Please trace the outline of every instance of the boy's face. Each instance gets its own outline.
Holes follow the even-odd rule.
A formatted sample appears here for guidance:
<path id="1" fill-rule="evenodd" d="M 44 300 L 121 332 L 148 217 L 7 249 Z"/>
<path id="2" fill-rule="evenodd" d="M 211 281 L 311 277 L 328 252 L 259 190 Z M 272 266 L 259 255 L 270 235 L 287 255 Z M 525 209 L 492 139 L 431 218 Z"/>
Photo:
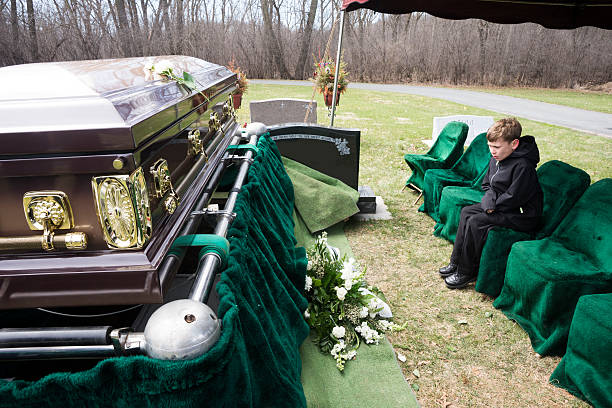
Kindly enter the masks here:
<path id="1" fill-rule="evenodd" d="M 520 140 L 515 139 L 510 142 L 508 142 L 502 139 L 497 139 L 499 140 L 493 142 L 489 141 L 488 142 L 489 149 L 493 157 L 498 162 L 503 160 L 509 156 L 518 146 Z"/>

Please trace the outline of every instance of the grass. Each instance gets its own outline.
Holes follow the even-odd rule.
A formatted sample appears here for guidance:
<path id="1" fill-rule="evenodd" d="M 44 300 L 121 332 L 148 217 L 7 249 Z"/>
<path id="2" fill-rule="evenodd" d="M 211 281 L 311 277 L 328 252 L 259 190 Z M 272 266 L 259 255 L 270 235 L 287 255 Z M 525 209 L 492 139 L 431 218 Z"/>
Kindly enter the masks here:
<path id="1" fill-rule="evenodd" d="M 596 111 L 606 113 L 612 113 L 612 93 L 592 91 L 585 91 L 565 89 L 524 88 L 517 87 L 513 88 L 479 87 L 467 87 L 466 89 L 528 99 L 582 109 Z"/>
<path id="2" fill-rule="evenodd" d="M 407 330 L 388 336 L 394 348 L 407 357 L 406 363 L 399 363 L 406 379 L 417 389 L 417 397 L 423 407 L 521 407 L 534 406 L 557 407 L 583 407 L 587 405 L 561 389 L 548 384 L 548 378 L 561 359 L 552 357 L 538 358 L 532 349 L 528 338 L 521 328 L 491 306 L 492 300 L 472 290 L 448 291 L 435 271 L 448 261 L 452 248 L 451 244 L 432 235 L 434 222 L 411 205 L 416 197 L 411 191 L 400 191 L 410 173 L 402 157 L 407 152 L 425 153 L 427 147 L 419 141 L 431 137 L 432 117 L 456 114 L 490 115 L 497 119 L 501 114 L 434 99 L 409 95 L 349 89 L 342 97 L 336 121 L 337 127 L 361 128 L 360 185 L 368 185 L 383 198 L 393 216 L 393 220 L 372 222 L 349 222 L 345 229 L 356 258 L 368 269 L 368 281 L 384 291 L 398 322 L 408 322 Z M 525 132 L 536 136 L 543 162 L 556 158 L 586 170 L 594 181 L 606 177 L 612 177 L 612 140 L 519 118 Z M 238 117 L 243 122 L 248 121 L 248 101 L 282 97 L 310 99 L 312 91 L 306 87 L 251 84 Z M 317 94 L 319 124 L 329 124 L 321 95 Z M 413 373 L 416 368 L 421 375 L 417 378 Z"/>

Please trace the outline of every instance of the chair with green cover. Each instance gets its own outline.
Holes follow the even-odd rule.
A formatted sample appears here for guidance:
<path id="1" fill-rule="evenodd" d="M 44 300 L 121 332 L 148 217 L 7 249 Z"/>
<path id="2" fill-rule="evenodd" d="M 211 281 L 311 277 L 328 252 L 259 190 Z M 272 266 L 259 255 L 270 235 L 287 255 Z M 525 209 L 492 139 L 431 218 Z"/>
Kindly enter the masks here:
<path id="1" fill-rule="evenodd" d="M 612 407 L 612 369 L 612 320 L 609 313 L 612 309 L 612 293 L 604 294 L 584 295 L 578 300 L 569 331 L 566 353 L 561 361 L 550 377 L 550 383 L 566 390 L 596 407 Z"/>
<path id="2" fill-rule="evenodd" d="M 443 188 L 450 186 L 471 186 L 478 180 L 483 178 L 487 170 L 491 155 L 487 142 L 486 133 L 481 133 L 473 140 L 468 148 L 454 165 L 449 169 L 432 169 L 425 172 L 423 187 L 423 193 L 424 201 L 419 211 L 424 212 L 431 216 L 435 221 L 439 221 L 438 213 L 438 209 Z"/>
<path id="3" fill-rule="evenodd" d="M 478 179 L 473 185 L 468 187 L 454 186 L 449 186 L 444 188 L 441 195 L 438 212 L 438 220 L 434 228 L 434 235 L 448 240 L 454 243 L 460 218 L 460 214 L 463 207 L 475 204 L 480 202 L 485 193 L 481 187 L 483 177 Z"/>
<path id="4" fill-rule="evenodd" d="M 541 239 L 550 235 L 560 223 L 576 202 L 590 185 L 590 177 L 585 171 L 560 161 L 553 160 L 545 163 L 539 167 L 537 171 L 538 179 L 543 191 L 543 209 L 541 225 L 536 233 L 531 234 L 501 227 L 495 227 L 489 230 L 481 256 L 479 270 L 475 289 L 492 297 L 498 296 L 503 286 L 507 260 L 512 246 L 515 242 L 533 239 Z"/>
<path id="5" fill-rule="evenodd" d="M 534 350 L 541 355 L 563 355 L 566 350 L 569 329 L 579 297 L 585 295 L 612 292 L 612 179 L 607 177 L 591 185 L 576 203 L 549 237 L 539 240 L 519 242 L 513 245 L 508 260 L 503 289 L 492 305 L 501 310 L 508 318 L 517 322 L 528 333 Z"/>
<path id="6" fill-rule="evenodd" d="M 462 154 L 465 141 L 466 140 L 469 128 L 467 124 L 460 122 L 453 121 L 448 123 L 443 129 L 432 146 L 427 153 L 423 155 L 415 154 L 407 154 L 403 157 L 413 173 L 405 185 L 420 192 L 423 188 L 423 180 L 425 172 L 429 169 L 440 168 L 450 168 L 459 158 Z"/>

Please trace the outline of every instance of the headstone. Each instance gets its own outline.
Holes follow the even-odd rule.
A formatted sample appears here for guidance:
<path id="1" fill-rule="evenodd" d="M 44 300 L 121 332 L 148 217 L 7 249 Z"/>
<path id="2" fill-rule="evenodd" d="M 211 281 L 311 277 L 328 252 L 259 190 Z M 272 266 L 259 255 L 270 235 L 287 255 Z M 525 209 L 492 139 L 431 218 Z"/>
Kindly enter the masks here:
<path id="1" fill-rule="evenodd" d="M 493 117 L 487 116 L 465 115 L 452 115 L 454 116 L 436 117 L 433 118 L 432 140 L 423 140 L 428 146 L 432 146 L 442 130 L 449 122 L 454 121 L 465 123 L 470 127 L 468 133 L 465 144 L 467 147 L 475 137 L 481 133 L 486 132 L 494 122 Z"/>
<path id="2" fill-rule="evenodd" d="M 333 128 L 315 125 L 292 123 L 268 127 L 271 139 L 275 141 L 282 156 L 289 158 L 330 176 L 338 179 L 354 189 L 358 190 L 358 183 L 360 148 L 360 129 L 349 129 Z"/>
<path id="3" fill-rule="evenodd" d="M 317 103 L 313 101 L 298 99 L 281 98 L 277 99 L 273 99 L 250 102 L 250 118 L 251 122 L 261 122 L 269 126 L 284 123 L 317 123 Z"/>

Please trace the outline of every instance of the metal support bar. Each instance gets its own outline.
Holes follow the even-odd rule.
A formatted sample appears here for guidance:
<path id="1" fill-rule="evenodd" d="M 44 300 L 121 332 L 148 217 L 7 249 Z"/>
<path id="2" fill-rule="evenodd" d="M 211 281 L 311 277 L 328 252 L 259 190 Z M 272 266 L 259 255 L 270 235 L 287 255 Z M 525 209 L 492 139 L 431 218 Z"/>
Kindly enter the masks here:
<path id="1" fill-rule="evenodd" d="M 225 159 L 230 155 L 229 152 L 225 152 L 221 160 L 220 164 L 215 171 L 207 185 L 206 189 L 194 207 L 194 212 L 201 211 L 206 208 L 214 190 L 220 182 L 226 167 Z M 165 258 L 158 270 L 158 274 L 163 292 L 166 289 L 176 274 L 182 262 L 183 258 L 176 254 L 168 254 Z M 188 235 L 197 230 L 201 222 L 201 217 L 192 213 L 185 222 L 178 236 Z M 227 145 L 238 144 L 241 139 L 241 135 L 235 135 Z"/>
<path id="2" fill-rule="evenodd" d="M 47 359 L 74 358 L 98 358 L 111 357 L 116 355 L 114 345 L 93 345 L 89 346 L 61 346 L 39 347 L 26 347 L 0 348 L 0 360 Z"/>
<path id="3" fill-rule="evenodd" d="M 190 299 L 205 303 L 207 302 L 214 280 L 215 274 L 220 262 L 218 257 L 211 254 L 206 254 L 200 261 L 196 273 L 196 277 L 188 297 Z M 244 156 L 232 189 L 227 199 L 225 206 L 214 231 L 215 234 L 220 236 L 225 237 L 233 218 L 227 215 L 232 213 L 238 196 L 238 192 L 244 183 L 251 163 L 253 158 L 253 151 L 248 150 Z M 252 135 L 249 140 L 249 144 L 256 144 L 258 137 L 257 135 Z"/>
<path id="4" fill-rule="evenodd" d="M 54 327 L 31 329 L 33 328 L 20 328 L 0 329 L 0 347 L 20 347 L 61 345 L 66 346 L 89 345 L 104 345 L 109 344 L 109 338 L 111 330 L 111 326 L 100 326 L 98 327 L 81 327 L 77 328 L 67 327 Z"/>
<path id="5" fill-rule="evenodd" d="M 334 123 L 335 112 L 336 106 L 339 74 L 341 53 L 343 36 L 344 22 L 346 11 L 343 11 L 341 15 L 340 27 L 339 31 L 337 52 L 336 59 L 335 71 L 334 82 L 334 87 L 332 97 L 332 109 L 331 116 L 330 127 L 333 127 Z"/>

